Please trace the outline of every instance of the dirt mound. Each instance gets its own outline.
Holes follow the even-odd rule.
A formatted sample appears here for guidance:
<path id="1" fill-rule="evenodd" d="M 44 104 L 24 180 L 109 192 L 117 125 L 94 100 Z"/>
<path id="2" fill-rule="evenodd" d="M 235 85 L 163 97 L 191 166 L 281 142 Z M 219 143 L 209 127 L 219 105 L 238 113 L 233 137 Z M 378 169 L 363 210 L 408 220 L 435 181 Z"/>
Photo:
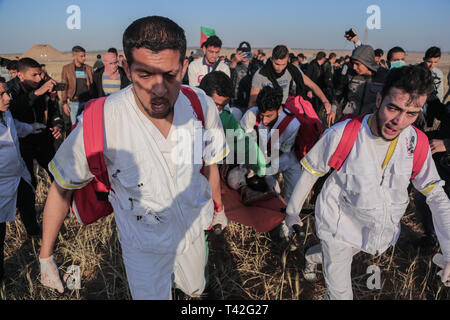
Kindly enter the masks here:
<path id="1" fill-rule="evenodd" d="M 63 59 L 65 58 L 64 54 L 57 50 L 53 47 L 51 45 L 45 44 L 39 44 L 35 45 L 23 54 L 22 57 L 29 57 L 34 59 L 38 61 L 39 62 L 53 60 Z"/>

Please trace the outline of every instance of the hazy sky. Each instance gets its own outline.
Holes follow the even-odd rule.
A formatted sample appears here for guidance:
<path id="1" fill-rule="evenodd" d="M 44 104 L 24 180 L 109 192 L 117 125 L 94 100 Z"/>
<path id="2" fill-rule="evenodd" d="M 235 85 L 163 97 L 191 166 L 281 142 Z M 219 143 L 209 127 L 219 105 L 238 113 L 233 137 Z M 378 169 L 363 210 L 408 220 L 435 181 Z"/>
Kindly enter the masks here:
<path id="1" fill-rule="evenodd" d="M 200 26 L 213 27 L 223 42 L 223 46 L 236 48 L 241 41 L 249 41 L 253 47 L 262 47 L 271 48 L 278 44 L 285 44 L 292 48 L 333 49 L 352 49 L 352 45 L 343 38 L 343 32 L 352 26 L 363 37 L 367 19 L 372 15 L 365 12 L 370 5 L 377 5 L 380 9 L 381 29 L 369 30 L 367 43 L 385 50 L 398 45 L 409 51 L 423 51 L 432 45 L 439 46 L 444 51 L 450 51 L 450 0 L 304 0 L 225 0 L 221 1 L 185 0 L 63 0 L 0 0 L 0 53 L 21 53 L 38 43 L 50 44 L 60 51 L 69 51 L 75 45 L 80 45 L 89 51 L 94 50 L 104 50 L 112 46 L 122 49 L 122 33 L 132 21 L 143 16 L 154 15 L 167 16 L 184 28 L 189 47 L 199 46 Z M 81 11 L 81 29 L 69 30 L 65 24 L 70 15 L 65 10 L 71 5 L 78 5 Z"/>

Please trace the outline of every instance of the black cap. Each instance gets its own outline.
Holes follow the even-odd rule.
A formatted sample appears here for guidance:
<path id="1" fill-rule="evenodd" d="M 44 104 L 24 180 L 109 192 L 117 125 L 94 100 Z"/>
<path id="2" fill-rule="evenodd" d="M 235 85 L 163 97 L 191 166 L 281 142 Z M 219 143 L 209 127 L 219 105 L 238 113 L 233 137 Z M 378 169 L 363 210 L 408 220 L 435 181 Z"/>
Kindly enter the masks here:
<path id="1" fill-rule="evenodd" d="M 251 47 L 249 43 L 245 41 L 244 41 L 240 43 L 238 49 L 239 50 L 243 52 L 249 52 L 251 51 Z"/>

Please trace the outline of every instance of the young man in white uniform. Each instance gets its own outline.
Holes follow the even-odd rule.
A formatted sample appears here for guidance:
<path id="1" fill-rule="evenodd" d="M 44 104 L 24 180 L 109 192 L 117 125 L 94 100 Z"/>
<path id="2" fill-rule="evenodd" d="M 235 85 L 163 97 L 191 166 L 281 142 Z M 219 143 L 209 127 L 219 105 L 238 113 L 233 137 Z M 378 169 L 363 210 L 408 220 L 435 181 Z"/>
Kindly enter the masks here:
<path id="1" fill-rule="evenodd" d="M 104 154 L 112 189 L 109 196 L 119 231 L 124 263 L 131 292 L 133 299 L 170 299 L 173 277 L 177 287 L 190 295 L 202 294 L 205 286 L 204 269 L 207 264 L 204 231 L 213 223 L 214 203 L 224 215 L 220 192 L 220 183 L 217 162 L 226 156 L 228 150 L 216 106 L 213 101 L 200 90 L 194 89 L 201 103 L 208 137 L 202 140 L 202 124 L 197 117 L 189 100 L 179 89 L 187 67 L 185 60 L 186 41 L 183 29 L 167 18 L 153 16 L 136 20 L 126 30 L 123 37 L 123 47 L 127 59 L 126 72 L 133 85 L 107 97 L 104 107 Z M 59 229 L 67 213 L 72 192 L 88 183 L 93 177 L 89 170 L 83 146 L 83 128 L 80 124 L 60 148 L 48 168 L 54 173 L 56 182 L 51 186 L 44 212 L 43 238 L 40 256 L 41 266 L 41 281 L 48 286 L 63 290 L 52 255 L 53 246 Z M 205 176 L 199 173 L 204 163 Z M 202 144 L 206 146 L 202 157 Z"/>
<path id="2" fill-rule="evenodd" d="M 222 71 L 230 77 L 230 70 L 229 66 L 222 61 L 218 60 L 220 53 L 222 42 L 219 37 L 215 36 L 211 36 L 205 41 L 204 46 L 204 57 L 201 59 L 197 59 L 191 62 L 188 68 L 189 85 L 197 87 L 200 83 L 204 76 L 213 71 Z"/>
<path id="3" fill-rule="evenodd" d="M 3 78 L 0 81 L 0 282 L 3 276 L 4 243 L 6 234 L 6 222 L 14 221 L 16 214 L 16 207 L 18 208 L 25 227 L 29 235 L 38 235 L 40 231 L 36 218 L 36 213 L 34 205 L 34 189 L 31 183 L 31 177 L 21 156 L 18 139 L 34 133 L 40 133 L 45 127 L 45 125 L 38 123 L 27 124 L 13 119 L 9 110 L 11 96 L 7 91 L 7 87 Z M 17 198 L 20 193 L 20 199 Z"/>
<path id="4" fill-rule="evenodd" d="M 249 109 L 241 119 L 240 123 L 245 132 L 253 134 L 257 140 L 261 150 L 266 150 L 267 160 L 266 163 L 270 163 L 270 168 L 267 170 L 266 181 L 271 188 L 278 189 L 276 177 L 278 173 L 282 172 L 284 181 L 284 188 L 281 194 L 283 198 L 287 203 L 291 197 L 292 193 L 300 175 L 301 168 L 294 151 L 297 134 L 301 124 L 293 114 L 288 114 L 285 110 L 282 105 L 283 94 L 280 88 L 273 88 L 269 86 L 265 86 L 259 93 L 257 99 L 257 106 Z M 283 120 L 289 116 L 293 118 L 283 132 L 280 133 L 279 127 Z M 285 239 L 288 235 L 288 229 L 283 222 L 280 229 L 280 235 Z M 258 140 L 256 137 L 256 129 L 258 132 Z M 271 139 L 270 146 L 268 144 L 269 139 Z M 270 148 L 270 154 L 267 153 Z M 259 123 L 255 130 L 258 121 Z"/>
<path id="5" fill-rule="evenodd" d="M 351 268 L 352 257 L 360 251 L 376 255 L 380 255 L 397 241 L 400 231 L 400 220 L 404 214 L 409 202 L 408 191 L 413 166 L 414 152 L 417 142 L 417 133 L 411 125 L 416 119 L 430 92 L 433 84 L 430 72 L 424 68 L 413 66 L 391 69 L 383 89 L 376 99 L 377 112 L 365 116 L 352 149 L 340 169 L 332 173 L 325 183 L 316 203 L 315 213 L 317 234 L 321 241 L 321 245 L 310 248 L 306 254 L 307 263 L 322 263 L 327 290 L 327 299 L 352 299 Z M 301 175 L 287 208 L 286 223 L 291 230 L 294 224 L 301 224 L 298 215 L 310 190 L 319 177 L 325 175 L 330 169 L 329 162 L 341 139 L 345 125 L 350 120 L 345 120 L 328 129 L 314 147 L 301 161 L 303 168 Z M 428 146 L 428 153 L 424 165 L 412 181 L 415 188 L 425 195 L 432 212 L 436 231 L 446 263 L 442 279 L 444 283 L 450 274 L 450 202 L 442 187 L 444 183 L 439 177 Z"/>

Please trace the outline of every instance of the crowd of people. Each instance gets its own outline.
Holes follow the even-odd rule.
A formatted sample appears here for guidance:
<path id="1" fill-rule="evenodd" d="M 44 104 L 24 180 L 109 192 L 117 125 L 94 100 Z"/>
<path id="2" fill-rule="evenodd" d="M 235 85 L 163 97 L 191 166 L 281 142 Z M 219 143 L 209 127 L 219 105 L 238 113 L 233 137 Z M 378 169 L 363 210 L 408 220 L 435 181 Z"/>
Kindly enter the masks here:
<path id="1" fill-rule="evenodd" d="M 221 198 L 223 185 L 238 194 L 250 211 L 253 203 L 278 197 L 285 205 L 285 219 L 276 228 L 279 242 L 287 244 L 303 224 L 299 215 L 309 194 L 314 193 L 316 233 L 321 243 L 306 249 L 304 275 L 307 280 L 315 279 L 316 267 L 321 263 L 327 290 L 325 299 L 352 299 L 351 267 L 353 256 L 360 251 L 379 256 L 398 241 L 401 220 L 409 203 L 409 194 L 413 188 L 416 212 L 426 231 L 418 246 L 440 246 L 443 261 L 441 281 L 449 286 L 450 275 L 450 103 L 445 104 L 443 72 L 436 67 L 442 54 L 438 47 L 429 47 L 419 65 L 405 65 L 405 50 L 397 46 L 389 49 L 384 61 L 384 51 L 362 43 L 354 32 L 344 35 L 355 46 L 350 56 L 341 57 L 319 51 L 309 63 L 302 53 L 295 55 L 284 45 L 276 45 L 268 58 L 262 50 L 252 50 L 250 43 L 243 40 L 229 59 L 220 55 L 222 42 L 218 36 L 211 36 L 187 57 L 185 31 L 169 18 L 152 16 L 135 20 L 123 33 L 123 56 L 114 47 L 98 57 L 93 67 L 86 64 L 86 49 L 77 45 L 72 48 L 73 61 L 62 68 L 60 83 L 48 75 L 44 65 L 29 57 L 13 60 L 1 58 L 0 65 L 8 70 L 7 79 L 0 77 L 0 278 L 4 277 L 3 262 L 6 222 L 14 221 L 17 208 L 29 236 L 42 237 L 39 260 L 42 284 L 63 293 L 64 287 L 53 254 L 54 244 L 63 222 L 71 208 L 81 221 L 94 210 L 88 206 L 74 208 L 72 202 L 78 191 L 91 192 L 93 202 L 109 202 L 117 224 L 126 274 L 133 299 L 170 299 L 174 286 L 191 296 L 202 295 L 207 282 L 204 271 L 208 263 L 205 236 L 207 232 L 221 233 L 228 226 L 227 205 Z M 35 160 L 52 179 L 40 227 L 35 207 L 36 178 L 32 167 Z"/>

